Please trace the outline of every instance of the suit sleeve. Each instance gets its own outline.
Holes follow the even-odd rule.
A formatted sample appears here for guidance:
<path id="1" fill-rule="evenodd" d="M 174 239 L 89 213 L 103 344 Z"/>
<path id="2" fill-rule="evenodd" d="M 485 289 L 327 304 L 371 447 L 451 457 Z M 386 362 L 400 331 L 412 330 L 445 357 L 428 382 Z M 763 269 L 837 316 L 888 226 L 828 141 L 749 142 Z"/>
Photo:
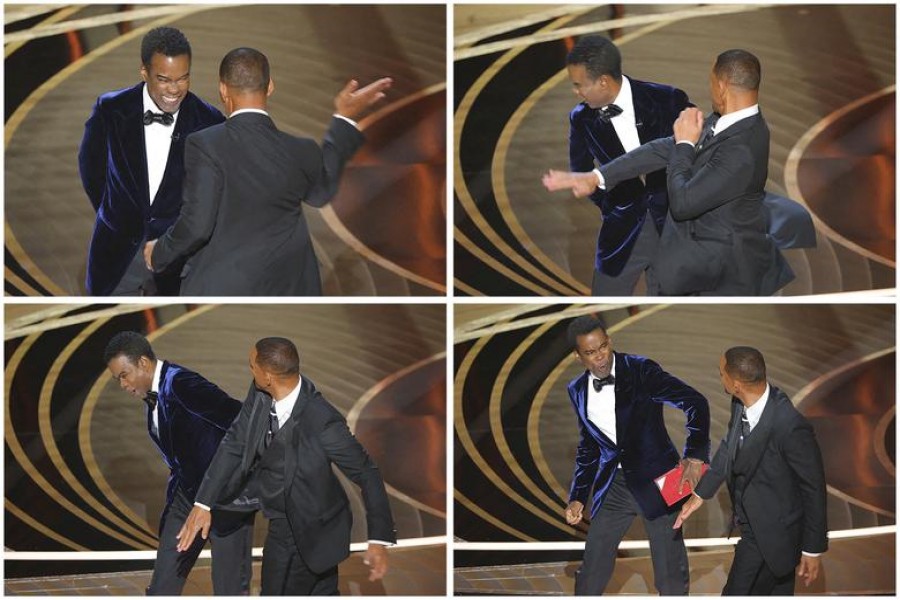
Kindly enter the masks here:
<path id="1" fill-rule="evenodd" d="M 642 377 L 648 389 L 652 390 L 652 399 L 656 402 L 664 403 L 679 409 L 685 414 L 687 435 L 683 454 L 684 458 L 693 458 L 705 462 L 709 462 L 710 448 L 710 417 L 707 399 L 693 388 L 665 371 L 655 362 L 647 360 L 644 364 Z"/>
<path id="2" fill-rule="evenodd" d="M 600 171 L 604 178 L 606 188 L 610 189 L 621 182 L 665 168 L 669 163 L 669 156 L 674 145 L 674 139 L 669 137 L 652 140 L 600 167 Z"/>
<path id="3" fill-rule="evenodd" d="M 343 119 L 333 117 L 323 140 L 321 152 L 322 156 L 320 173 L 313 173 L 311 178 L 314 182 L 304 201 L 313 206 L 319 207 L 323 206 L 337 193 L 342 173 L 345 165 L 363 142 L 364 138 L 361 132 L 355 127 Z"/>
<path id="4" fill-rule="evenodd" d="M 803 508 L 803 526 L 801 550 L 811 553 L 823 553 L 828 549 L 826 511 L 826 489 L 823 462 L 812 426 L 804 420 L 799 419 L 797 424 L 782 440 L 782 454 L 793 472 L 800 491 Z"/>
<path id="5" fill-rule="evenodd" d="M 366 509 L 366 516 L 368 528 L 368 539 L 396 543 L 396 534 L 386 490 L 378 468 L 349 429 L 345 420 L 338 412 L 329 419 L 319 437 L 323 449 L 327 457 L 352 481 L 360 488 Z"/>
<path id="6" fill-rule="evenodd" d="M 217 386 L 196 373 L 181 372 L 173 379 L 173 388 L 176 394 L 177 400 L 187 411 L 216 427 L 224 431 L 228 429 L 241 409 L 241 403 L 232 398 Z"/>
<path id="7" fill-rule="evenodd" d="M 734 404 L 738 401 L 732 400 L 732 414 L 728 429 L 710 464 L 710 468 L 701 478 L 697 485 L 695 492 L 702 498 L 707 500 L 713 497 L 726 479 L 728 474 L 728 464 L 732 451 L 729 440 L 734 440 L 732 430 L 739 423 L 741 407 Z"/>
<path id="8" fill-rule="evenodd" d="M 185 148 L 185 175 L 183 187 L 183 202 L 180 214 L 174 225 L 157 241 L 152 254 L 152 263 L 155 273 L 164 271 L 181 257 L 185 257 L 191 255 L 208 242 L 213 232 L 219 208 L 224 178 L 221 166 L 197 140 L 192 134 L 187 138 Z"/>
<path id="9" fill-rule="evenodd" d="M 83 187 L 95 211 L 99 210 L 106 184 L 108 150 L 107 145 L 107 129 L 101 106 L 101 102 L 98 98 L 91 115 L 86 122 L 83 137 L 79 147 L 78 160 L 79 172 Z"/>
<path id="10" fill-rule="evenodd" d="M 667 180 L 670 212 L 676 221 L 695 219 L 701 215 L 730 201 L 744 192 L 753 174 L 752 167 L 754 160 L 750 146 L 732 139 L 724 142 L 716 148 L 713 155 L 696 173 L 692 173 L 696 150 L 689 144 L 677 144 L 671 154 L 667 174 Z"/>
<path id="11" fill-rule="evenodd" d="M 600 446 L 587 428 L 582 419 L 578 418 L 580 438 L 576 452 L 574 472 L 569 494 L 569 502 L 578 501 L 587 506 L 587 501 L 597 473 L 601 456 Z"/>
<path id="12" fill-rule="evenodd" d="M 585 172 L 592 171 L 596 165 L 593 157 L 590 153 L 587 141 L 584 133 L 577 123 L 576 116 L 573 111 L 569 117 L 570 128 L 569 129 L 569 163 L 570 171 L 575 172 Z M 588 197 L 596 205 L 602 208 L 602 203 L 608 194 L 607 190 L 598 189 Z"/>
<path id="13" fill-rule="evenodd" d="M 238 415 L 231 424 L 221 442 L 206 472 L 194 500 L 211 508 L 223 500 L 221 496 L 227 485 L 241 468 L 244 453 L 249 451 L 247 448 L 252 410 L 255 403 L 255 386 L 251 383 L 247 398 L 244 402 Z"/>

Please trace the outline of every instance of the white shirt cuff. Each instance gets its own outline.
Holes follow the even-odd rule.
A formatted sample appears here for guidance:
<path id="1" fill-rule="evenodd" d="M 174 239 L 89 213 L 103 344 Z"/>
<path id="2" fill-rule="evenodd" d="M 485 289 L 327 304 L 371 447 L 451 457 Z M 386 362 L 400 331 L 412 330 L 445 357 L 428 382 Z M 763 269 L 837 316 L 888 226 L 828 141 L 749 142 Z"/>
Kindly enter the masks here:
<path id="1" fill-rule="evenodd" d="M 359 129 L 359 126 L 357 122 L 349 118 L 339 114 L 335 113 L 332 115 L 336 118 L 341 119 L 352 125 L 354 128 Z"/>
<path id="2" fill-rule="evenodd" d="M 593 172 L 596 175 L 598 182 L 597 188 L 605 190 L 605 181 L 603 176 L 599 169 L 594 169 Z"/>
<path id="3" fill-rule="evenodd" d="M 208 512 L 212 509 L 208 506 L 204 504 L 195 501 L 194 506 L 199 507 Z"/>
<path id="4" fill-rule="evenodd" d="M 694 147 L 697 145 L 695 143 L 689 140 L 682 140 L 675 143 L 678 144 L 688 144 Z"/>
<path id="5" fill-rule="evenodd" d="M 369 545 L 370 544 L 374 544 L 386 546 L 392 546 L 395 545 L 391 542 L 384 541 L 380 540 L 368 540 Z"/>
<path id="6" fill-rule="evenodd" d="M 817 557 L 821 556 L 821 553 L 810 553 L 805 551 L 801 551 L 803 556 L 812 557 Z"/>

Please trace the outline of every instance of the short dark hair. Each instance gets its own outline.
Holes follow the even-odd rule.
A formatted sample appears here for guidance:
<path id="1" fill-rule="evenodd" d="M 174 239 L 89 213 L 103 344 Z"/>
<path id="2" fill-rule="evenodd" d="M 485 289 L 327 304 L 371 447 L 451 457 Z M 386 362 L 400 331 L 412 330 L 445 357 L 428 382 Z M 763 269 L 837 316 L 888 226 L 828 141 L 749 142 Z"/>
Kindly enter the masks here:
<path id="1" fill-rule="evenodd" d="M 268 371 L 278 376 L 299 375 L 299 355 L 296 347 L 290 340 L 280 337 L 266 337 L 256 342 L 255 347 L 257 352 L 256 363 Z"/>
<path id="2" fill-rule="evenodd" d="M 714 68 L 714 72 L 717 78 L 726 81 L 732 85 L 747 90 L 758 90 L 761 79 L 761 66 L 758 58 L 746 50 L 736 49 L 730 49 L 718 55 Z"/>
<path id="3" fill-rule="evenodd" d="M 729 376 L 739 381 L 746 383 L 758 383 L 766 381 L 766 368 L 764 359 L 762 353 L 755 348 L 743 346 L 729 348 L 725 353 L 725 369 Z"/>
<path id="4" fill-rule="evenodd" d="M 130 331 L 124 331 L 116 334 L 108 343 L 103 353 L 104 364 L 107 364 L 118 356 L 125 356 L 132 364 L 136 364 L 143 355 L 154 361 L 156 357 L 148 340 L 142 335 L 136 332 Z"/>
<path id="5" fill-rule="evenodd" d="M 270 80 L 270 71 L 268 59 L 264 54 L 254 48 L 241 47 L 229 51 L 221 61 L 219 71 L 219 79 L 230 87 L 246 92 L 267 92 Z"/>
<path id="6" fill-rule="evenodd" d="M 577 348 L 577 338 L 583 335 L 587 335 L 594 331 L 599 330 L 603 331 L 604 335 L 607 335 L 606 328 L 601 320 L 591 315 L 586 315 L 575 318 L 569 325 L 567 331 L 567 338 L 569 343 L 573 348 Z"/>
<path id="7" fill-rule="evenodd" d="M 622 79 L 621 55 L 615 44 L 607 38 L 599 35 L 588 35 L 578 39 L 574 46 L 567 56 L 566 65 L 584 65 L 587 72 L 591 79 L 596 79 L 602 75 L 608 75 L 618 82 Z"/>
<path id="8" fill-rule="evenodd" d="M 144 37 L 141 44 L 141 59 L 144 66 L 149 67 L 154 54 L 159 53 L 169 57 L 187 55 L 190 62 L 192 55 L 191 47 L 187 39 L 180 30 L 170 27 L 158 27 L 149 31 Z"/>

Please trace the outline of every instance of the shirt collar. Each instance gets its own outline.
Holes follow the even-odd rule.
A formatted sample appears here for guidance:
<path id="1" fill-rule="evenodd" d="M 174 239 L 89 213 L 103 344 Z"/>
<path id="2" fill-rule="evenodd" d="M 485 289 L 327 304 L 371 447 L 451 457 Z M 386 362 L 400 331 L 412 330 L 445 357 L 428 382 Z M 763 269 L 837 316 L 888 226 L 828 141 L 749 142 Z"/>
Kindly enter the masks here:
<path id="1" fill-rule="evenodd" d="M 721 116 L 717 122 L 713 127 L 713 134 L 717 135 L 732 125 L 742 120 L 755 115 L 759 113 L 759 104 L 755 104 L 746 108 Z"/>
<path id="2" fill-rule="evenodd" d="M 754 428 L 759 421 L 765 408 L 770 392 L 769 384 L 767 383 L 764 391 L 760 398 L 751 406 L 745 409 L 746 417 L 751 429 Z"/>
<path id="3" fill-rule="evenodd" d="M 150 96 L 148 90 L 147 85 L 145 82 L 142 89 L 143 107 L 142 115 L 148 110 L 154 113 L 159 113 L 164 112 L 155 103 Z M 178 111 L 172 114 L 174 119 L 177 120 L 177 117 L 180 111 L 180 106 Z M 150 126 L 158 124 L 154 123 Z M 175 122 L 173 120 L 173 127 Z"/>
<path id="4" fill-rule="evenodd" d="M 229 115 L 229 119 L 237 115 L 245 113 L 255 113 L 264 115 L 269 116 L 267 111 L 261 109 L 251 108 L 243 108 L 245 109 L 240 109 L 233 112 Z"/>
<path id="5" fill-rule="evenodd" d="M 634 112 L 633 106 L 632 91 L 629 79 L 623 75 L 622 78 L 622 83 L 618 94 L 612 103 L 622 109 L 623 113 L 616 116 L 619 117 L 623 114 Z"/>
<path id="6" fill-rule="evenodd" d="M 150 391 L 158 393 L 161 380 L 161 373 L 163 365 L 163 361 L 157 358 L 156 363 L 155 372 L 153 378 Z"/>
<path id="7" fill-rule="evenodd" d="M 280 424 L 282 424 L 292 412 L 300 393 L 303 380 L 301 376 L 300 379 L 296 387 L 283 398 L 275 402 L 275 410 Z"/>

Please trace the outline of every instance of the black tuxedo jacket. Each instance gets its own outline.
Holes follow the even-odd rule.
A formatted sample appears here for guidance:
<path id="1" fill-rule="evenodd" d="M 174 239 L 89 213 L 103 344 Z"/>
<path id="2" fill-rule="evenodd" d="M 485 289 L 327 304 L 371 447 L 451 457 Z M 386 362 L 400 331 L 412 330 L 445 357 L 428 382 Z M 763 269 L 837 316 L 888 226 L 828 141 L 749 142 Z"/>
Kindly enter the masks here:
<path id="1" fill-rule="evenodd" d="M 207 468 L 212 460 L 224 435 L 241 409 L 241 403 L 198 374 L 178 365 L 163 360 L 157 402 L 158 436 L 153 433 L 151 410 L 147 407 L 147 421 L 148 433 L 161 452 L 170 472 L 167 493 L 167 504 L 172 502 L 176 487 L 180 487 L 187 497 L 193 501 Z"/>
<path id="2" fill-rule="evenodd" d="M 740 492 L 742 506 L 764 559 L 775 576 L 787 575 L 799 564 L 801 552 L 820 553 L 827 551 L 826 493 L 823 463 L 813 428 L 781 390 L 770 386 L 770 394 L 760 419 L 738 453 L 737 446 L 741 428 L 742 402 L 732 397 L 732 417 L 728 431 L 714 457 L 709 470 L 698 483 L 696 493 L 704 499 L 712 498 L 722 483 L 726 482 L 733 501 L 736 495 L 734 468 L 746 474 L 744 487 Z"/>
<path id="3" fill-rule="evenodd" d="M 620 274 L 630 256 L 640 230 L 647 216 L 648 209 L 658 231 L 662 231 L 668 206 L 665 169 L 664 165 L 646 176 L 646 184 L 637 176 L 624 181 L 609 191 L 597 190 L 590 198 L 601 210 L 603 218 L 602 226 L 598 235 L 595 267 L 597 271 L 613 276 Z M 591 171 L 597 165 L 603 165 L 626 153 L 613 125 L 598 118 L 598 111 L 582 103 L 571 111 L 569 140 L 570 170 L 578 172 Z M 674 122 L 684 108 L 692 105 L 683 91 L 669 86 L 630 79 L 633 102 L 639 139 L 641 144 L 663 137 L 672 135 Z"/>
<path id="4" fill-rule="evenodd" d="M 704 396 L 680 380 L 664 371 L 656 362 L 640 356 L 615 353 L 616 443 L 604 434 L 587 418 L 587 386 L 591 377 L 587 371 L 569 383 L 568 392 L 578 419 L 580 440 L 576 454 L 576 463 L 568 502 L 577 500 L 585 505 L 593 487 L 592 517 L 597 513 L 610 486 L 617 467 L 621 463 L 626 484 L 646 517 L 652 519 L 678 508 L 667 506 L 653 480 L 676 466 L 681 458 L 666 430 L 662 409 L 664 403 L 682 410 L 686 417 L 687 437 L 683 454 L 685 458 L 694 458 L 708 463 L 710 450 L 708 403 Z"/>
<path id="5" fill-rule="evenodd" d="M 673 138 L 663 138 L 642 146 L 600 169 L 608 185 L 613 186 L 637 174 L 666 166 L 669 195 L 669 219 L 662 235 L 658 255 L 651 265 L 663 295 L 771 295 L 793 279 L 793 274 L 768 233 L 768 215 L 763 203 L 769 152 L 769 131 L 762 114 L 739 121 L 695 148 L 688 144 L 675 144 Z"/>
<path id="6" fill-rule="evenodd" d="M 300 296 L 322 294 L 319 271 L 301 201 L 321 207 L 336 193 L 343 166 L 363 141 L 362 133 L 342 119 L 333 118 L 320 149 L 314 140 L 296 137 L 279 131 L 268 116 L 257 113 L 243 113 L 189 137 L 185 157 L 186 175 L 183 207 L 178 222 L 156 243 L 152 258 L 154 270 L 161 271 L 176 266 L 179 258 L 189 257 L 183 271 L 182 295 L 268 296 L 281 295 Z"/>
<path id="7" fill-rule="evenodd" d="M 352 516 L 347 496 L 332 469 L 334 464 L 361 489 L 366 509 L 368 539 L 396 543 L 396 536 L 386 491 L 378 469 L 348 428 L 345 418 L 327 402 L 311 381 L 303 376 L 300 394 L 291 415 L 292 427 L 285 455 L 284 496 L 287 517 L 299 552 L 313 572 L 322 572 L 336 565 L 349 555 Z M 226 507 L 236 499 L 240 499 L 252 473 L 257 452 L 263 446 L 272 398 L 252 385 L 241 412 L 225 436 L 197 494 L 197 501 L 210 506 Z"/>
<path id="8" fill-rule="evenodd" d="M 83 186 L 97 214 L 88 254 L 86 288 L 88 295 L 110 295 L 118 284 L 136 253 L 142 251 L 144 241 L 158 238 L 175 222 L 181 208 L 185 138 L 191 133 L 223 121 L 223 114 L 189 92 L 180 107 L 163 178 L 152 206 L 149 199 L 147 158 L 142 119 L 143 107 L 142 83 L 133 87 L 104 94 L 99 97 L 87 122 L 78 155 L 80 174 Z M 166 295 L 178 295 L 178 273 L 173 276 L 158 275 L 156 280 L 160 293 Z"/>

